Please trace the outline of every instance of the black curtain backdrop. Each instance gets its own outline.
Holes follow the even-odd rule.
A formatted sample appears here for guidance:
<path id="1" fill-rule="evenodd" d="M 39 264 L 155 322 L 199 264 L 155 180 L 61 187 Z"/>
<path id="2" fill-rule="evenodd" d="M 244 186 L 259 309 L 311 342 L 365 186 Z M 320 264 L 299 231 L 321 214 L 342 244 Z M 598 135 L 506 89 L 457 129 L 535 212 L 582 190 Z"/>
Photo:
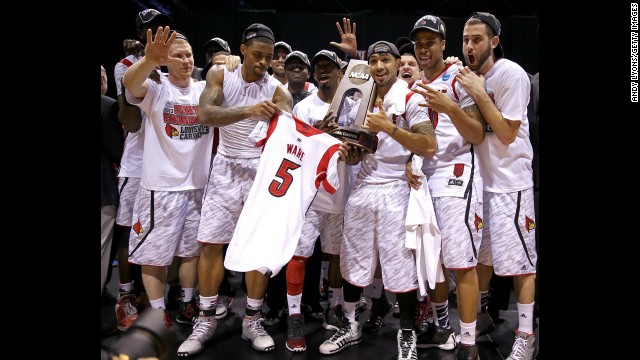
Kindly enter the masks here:
<path id="1" fill-rule="evenodd" d="M 328 43 L 332 41 L 340 42 L 335 22 L 342 24 L 342 18 L 347 17 L 357 24 L 357 38 L 359 50 L 365 51 L 371 43 L 380 40 L 394 42 L 399 36 L 408 36 L 415 22 L 423 15 L 430 13 L 441 17 L 447 28 L 447 43 L 444 56 L 457 56 L 462 59 L 462 30 L 467 17 L 448 17 L 437 12 L 421 11 L 395 12 L 383 11 L 369 12 L 365 11 L 357 14 L 337 13 L 313 13 L 298 11 L 266 10 L 238 10 L 222 8 L 217 10 L 195 11 L 176 11 L 171 14 L 175 29 L 183 31 L 188 36 L 194 51 L 195 65 L 202 68 L 205 64 L 203 44 L 212 37 L 221 37 L 228 42 L 234 55 L 240 55 L 239 51 L 241 35 L 245 28 L 258 21 L 272 28 L 277 41 L 284 41 L 291 45 L 293 49 L 305 52 L 311 58 L 322 49 L 336 51 L 341 58 L 346 55 Z M 101 27 L 103 35 L 99 53 L 99 60 L 109 75 L 109 88 L 107 94 L 115 98 L 115 83 L 113 79 L 113 67 L 123 57 L 122 40 L 137 37 L 134 21 L 143 4 L 136 1 L 118 1 L 109 4 L 105 9 Z M 498 16 L 502 26 L 501 42 L 505 51 L 505 57 L 519 63 L 528 73 L 533 74 L 539 71 L 538 16 L 508 15 Z M 469 15 L 476 11 L 487 11 L 496 14 L 505 14 L 505 9 L 473 8 L 468 11 Z"/>

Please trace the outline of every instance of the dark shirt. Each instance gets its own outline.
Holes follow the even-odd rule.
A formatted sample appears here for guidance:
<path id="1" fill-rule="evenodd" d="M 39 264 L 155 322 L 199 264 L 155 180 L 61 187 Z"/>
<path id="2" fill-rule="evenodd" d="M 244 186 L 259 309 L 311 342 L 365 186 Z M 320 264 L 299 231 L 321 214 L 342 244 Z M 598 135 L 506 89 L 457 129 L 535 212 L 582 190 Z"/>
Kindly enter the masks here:
<path id="1" fill-rule="evenodd" d="M 118 205 L 119 201 L 118 180 L 115 166 L 119 167 L 123 152 L 124 146 L 124 136 L 122 127 L 118 119 L 118 114 L 119 106 L 117 101 L 107 96 L 101 95 L 101 117 L 102 121 L 101 136 L 101 206 L 112 205 Z"/>

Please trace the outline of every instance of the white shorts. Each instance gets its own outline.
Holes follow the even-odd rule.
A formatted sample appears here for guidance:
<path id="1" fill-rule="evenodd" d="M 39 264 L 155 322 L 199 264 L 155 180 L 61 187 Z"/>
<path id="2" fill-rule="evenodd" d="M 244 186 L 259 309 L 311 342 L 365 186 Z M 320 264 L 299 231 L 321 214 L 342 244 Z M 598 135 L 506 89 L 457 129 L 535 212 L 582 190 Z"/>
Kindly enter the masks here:
<path id="1" fill-rule="evenodd" d="M 483 225 L 482 218 L 482 203 L 478 202 L 478 198 L 475 191 L 471 191 L 471 194 L 466 199 L 458 197 L 446 196 L 432 198 L 437 221 L 441 232 L 442 252 L 441 251 L 444 266 L 448 269 L 452 270 L 469 269 L 475 267 L 478 261 L 478 252 L 482 239 L 482 229 Z"/>
<path id="2" fill-rule="evenodd" d="M 202 202 L 202 216 L 198 230 L 197 238 L 200 243 L 227 244 L 231 241 L 235 227 L 256 175 L 260 158 L 231 158 L 218 153 L 214 158 Z"/>
<path id="3" fill-rule="evenodd" d="M 142 265 L 167 266 L 171 264 L 174 256 L 185 257 L 200 256 L 201 246 L 196 240 L 197 231 L 200 219 L 203 189 L 179 191 L 153 191 L 140 187 L 133 213 L 133 218 L 135 222 L 132 227 L 129 239 L 129 262 Z"/>
<path id="4" fill-rule="evenodd" d="M 362 287 L 372 284 L 375 270 L 379 259 L 382 270 L 382 278 L 386 290 L 397 293 L 404 293 L 418 288 L 417 272 L 413 252 L 405 247 L 406 227 L 405 223 L 410 190 L 405 180 L 380 185 L 360 184 L 353 189 L 346 203 L 344 218 L 344 234 L 341 249 L 340 269 L 344 279 L 356 286 Z"/>
<path id="5" fill-rule="evenodd" d="M 306 214 L 301 234 L 295 253 L 296 256 L 310 257 L 313 253 L 316 240 L 320 236 L 322 252 L 335 255 L 339 255 L 342 241 L 343 231 L 343 214 L 335 214 L 313 209 L 309 209 Z"/>
<path id="6" fill-rule="evenodd" d="M 119 203 L 116 220 L 116 224 L 121 226 L 128 227 L 132 226 L 132 218 L 134 206 L 136 200 L 140 182 L 140 178 L 136 177 L 120 177 L 118 186 L 120 195 L 119 199 Z"/>
<path id="7" fill-rule="evenodd" d="M 535 217 L 533 188 L 507 194 L 499 193 L 484 192 L 484 225 L 483 236 L 478 259 L 481 264 L 492 266 L 496 275 L 507 276 L 530 274 L 536 273 L 537 255 L 535 244 Z"/>

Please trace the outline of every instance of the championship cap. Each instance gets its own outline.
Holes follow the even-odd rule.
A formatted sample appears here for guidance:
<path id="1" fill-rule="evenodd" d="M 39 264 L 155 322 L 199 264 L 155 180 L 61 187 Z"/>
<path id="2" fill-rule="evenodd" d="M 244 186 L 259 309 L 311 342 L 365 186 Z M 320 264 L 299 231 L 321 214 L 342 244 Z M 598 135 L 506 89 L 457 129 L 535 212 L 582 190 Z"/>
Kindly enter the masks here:
<path id="1" fill-rule="evenodd" d="M 300 51 L 295 50 L 289 53 L 286 57 L 284 61 L 285 66 L 291 59 L 296 58 L 300 60 L 306 65 L 307 65 L 310 71 L 311 68 L 310 63 L 308 58 L 306 54 Z"/>
<path id="2" fill-rule="evenodd" d="M 500 36 L 501 29 L 501 25 L 497 18 L 493 14 L 485 12 L 474 12 L 469 18 L 476 18 L 487 24 L 493 31 L 496 36 Z M 494 50 L 494 53 L 497 59 L 498 59 L 504 56 L 504 52 L 500 41 Z"/>
<path id="3" fill-rule="evenodd" d="M 259 37 L 267 38 L 268 39 L 275 43 L 275 39 L 272 30 L 268 27 L 260 23 L 254 23 L 245 29 L 242 36 L 241 43 L 244 44 L 249 40 Z"/>
<path id="4" fill-rule="evenodd" d="M 412 55 L 412 56 L 416 57 L 413 42 L 407 37 L 399 37 L 395 42 L 395 44 L 398 50 L 400 55 L 407 54 L 407 53 Z"/>
<path id="5" fill-rule="evenodd" d="M 209 48 L 215 48 L 215 52 L 221 51 L 225 51 L 229 53 L 231 53 L 230 48 L 227 42 L 221 38 L 215 37 L 206 42 L 203 47 L 205 51 Z"/>
<path id="6" fill-rule="evenodd" d="M 439 17 L 431 15 L 425 15 L 418 20 L 414 25 L 413 29 L 408 36 L 412 39 L 414 38 L 416 32 L 420 30 L 429 30 L 437 33 L 441 35 L 443 39 L 446 39 L 446 28 L 444 23 Z"/>
<path id="7" fill-rule="evenodd" d="M 328 59 L 336 65 L 338 69 L 342 69 L 342 65 L 339 61 L 339 59 L 335 52 L 327 50 L 322 50 L 315 54 L 310 63 L 310 67 L 313 72 L 313 70 L 316 62 L 322 57 L 324 57 Z"/>
<path id="8" fill-rule="evenodd" d="M 283 41 L 279 41 L 274 44 L 274 51 L 279 47 L 283 48 L 288 52 L 286 53 L 291 53 L 292 51 L 292 49 L 290 45 Z"/>
<path id="9" fill-rule="evenodd" d="M 142 25 L 147 25 L 156 24 L 166 26 L 172 26 L 172 20 L 169 16 L 162 13 L 155 9 L 147 9 L 138 13 L 135 22 L 137 29 L 141 29 Z"/>
<path id="10" fill-rule="evenodd" d="M 401 57 L 398 50 L 395 45 L 389 42 L 385 41 L 379 41 L 369 46 L 367 53 L 367 60 L 374 54 L 384 54 L 388 53 L 393 55 L 397 58 Z"/>

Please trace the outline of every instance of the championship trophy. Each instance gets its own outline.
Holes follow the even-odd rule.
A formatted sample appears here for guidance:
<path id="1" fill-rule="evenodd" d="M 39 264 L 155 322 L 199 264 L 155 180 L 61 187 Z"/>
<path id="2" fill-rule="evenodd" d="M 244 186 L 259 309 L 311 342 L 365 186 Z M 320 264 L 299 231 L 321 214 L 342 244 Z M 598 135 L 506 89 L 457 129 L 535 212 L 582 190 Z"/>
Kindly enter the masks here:
<path id="1" fill-rule="evenodd" d="M 343 79 L 340 83 L 330 106 L 330 108 L 337 117 L 338 128 L 331 132 L 332 135 L 348 143 L 359 147 L 363 149 L 365 153 L 374 153 L 377 149 L 378 139 L 375 132 L 368 131 L 362 128 L 367 113 L 372 111 L 377 95 L 377 91 L 376 86 L 370 74 L 367 61 L 351 59 L 348 65 Z"/>

